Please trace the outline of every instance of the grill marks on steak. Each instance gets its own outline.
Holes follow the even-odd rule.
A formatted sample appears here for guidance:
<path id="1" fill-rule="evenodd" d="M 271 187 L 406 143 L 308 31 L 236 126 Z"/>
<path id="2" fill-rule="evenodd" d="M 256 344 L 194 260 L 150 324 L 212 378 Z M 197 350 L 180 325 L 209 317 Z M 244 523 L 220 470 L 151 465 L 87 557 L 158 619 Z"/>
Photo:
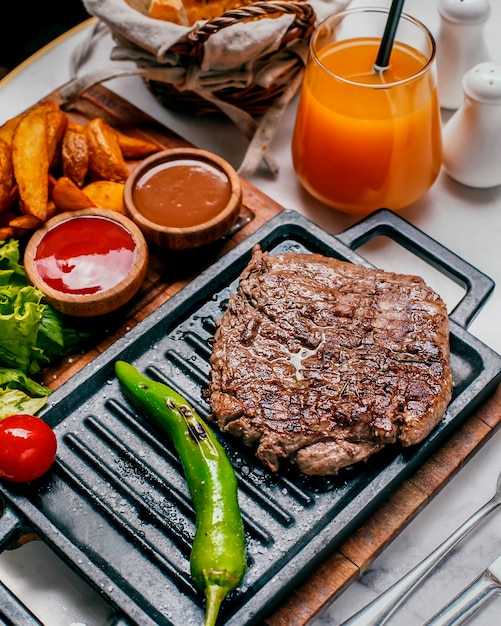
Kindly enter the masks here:
<path id="1" fill-rule="evenodd" d="M 370 269 L 317 254 L 284 253 L 272 256 L 256 246 L 251 261 L 241 275 L 238 290 L 230 296 L 228 308 L 218 322 L 211 359 L 210 400 L 212 413 L 221 430 L 243 438 L 246 444 L 256 448 L 256 456 L 272 471 L 278 470 L 281 459 L 288 459 L 306 474 L 335 474 L 341 468 L 367 458 L 388 444 L 413 445 L 425 438 L 441 419 L 451 398 L 452 385 L 449 361 L 449 333 L 447 311 L 441 298 L 418 277 Z"/>

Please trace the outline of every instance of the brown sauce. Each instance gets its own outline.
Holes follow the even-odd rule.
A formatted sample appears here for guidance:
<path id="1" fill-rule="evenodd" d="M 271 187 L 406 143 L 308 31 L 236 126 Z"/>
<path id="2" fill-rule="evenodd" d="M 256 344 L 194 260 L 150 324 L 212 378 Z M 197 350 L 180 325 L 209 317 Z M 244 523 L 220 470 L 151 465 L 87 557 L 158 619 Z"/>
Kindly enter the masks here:
<path id="1" fill-rule="evenodd" d="M 150 169 L 139 179 L 133 192 L 133 199 L 139 212 L 150 221 L 166 227 L 183 228 L 200 225 L 216 217 L 227 205 L 231 197 L 231 187 L 227 176 L 223 171 L 207 162 L 187 158 L 173 161 L 166 161 Z"/>

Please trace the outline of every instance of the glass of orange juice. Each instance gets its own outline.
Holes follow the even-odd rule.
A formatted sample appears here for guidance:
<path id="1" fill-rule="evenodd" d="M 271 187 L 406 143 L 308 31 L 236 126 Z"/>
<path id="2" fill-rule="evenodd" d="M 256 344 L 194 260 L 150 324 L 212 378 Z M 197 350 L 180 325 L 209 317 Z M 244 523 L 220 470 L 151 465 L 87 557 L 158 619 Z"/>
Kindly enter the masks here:
<path id="1" fill-rule="evenodd" d="M 436 179 L 442 163 L 442 135 L 435 69 L 435 42 L 431 33 L 421 22 L 406 14 L 401 15 L 387 70 L 375 71 L 374 66 L 388 14 L 387 9 L 367 7 L 347 10 L 330 16 L 317 27 L 311 38 L 309 56 L 302 85 L 292 142 L 293 165 L 300 182 L 315 197 L 331 207 L 347 213 L 366 215 L 382 207 L 397 211 L 417 200 L 427 191 Z"/>

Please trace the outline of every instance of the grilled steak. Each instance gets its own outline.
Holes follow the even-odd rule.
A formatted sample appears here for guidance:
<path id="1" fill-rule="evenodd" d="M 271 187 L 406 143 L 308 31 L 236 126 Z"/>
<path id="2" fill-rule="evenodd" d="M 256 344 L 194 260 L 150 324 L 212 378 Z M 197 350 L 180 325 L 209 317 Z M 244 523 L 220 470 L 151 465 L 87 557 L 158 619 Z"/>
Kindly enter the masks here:
<path id="1" fill-rule="evenodd" d="M 452 393 L 447 310 L 441 298 L 419 277 L 366 268 L 317 254 L 283 253 L 271 256 L 256 246 L 251 260 L 241 275 L 237 293 L 231 294 L 228 307 L 218 323 L 213 345 L 209 391 L 212 414 L 221 430 L 243 438 L 244 443 L 256 448 L 256 456 L 272 471 L 278 470 L 281 459 L 289 459 L 305 474 L 334 475 L 339 469 L 367 458 L 388 444 L 414 445 L 424 439 L 443 417 Z"/>

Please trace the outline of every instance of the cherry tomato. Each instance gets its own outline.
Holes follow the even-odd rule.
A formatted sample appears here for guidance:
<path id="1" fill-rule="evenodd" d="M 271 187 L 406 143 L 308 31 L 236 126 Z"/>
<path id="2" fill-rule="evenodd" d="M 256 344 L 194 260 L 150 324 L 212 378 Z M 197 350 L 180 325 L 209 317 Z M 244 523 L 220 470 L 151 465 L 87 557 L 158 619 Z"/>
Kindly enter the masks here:
<path id="1" fill-rule="evenodd" d="M 56 457 L 57 445 L 56 437 L 50 426 L 40 418 L 27 414 L 16 414 L 0 420 L 0 477 L 18 483 L 30 481 L 38 478 L 48 471 Z"/>

